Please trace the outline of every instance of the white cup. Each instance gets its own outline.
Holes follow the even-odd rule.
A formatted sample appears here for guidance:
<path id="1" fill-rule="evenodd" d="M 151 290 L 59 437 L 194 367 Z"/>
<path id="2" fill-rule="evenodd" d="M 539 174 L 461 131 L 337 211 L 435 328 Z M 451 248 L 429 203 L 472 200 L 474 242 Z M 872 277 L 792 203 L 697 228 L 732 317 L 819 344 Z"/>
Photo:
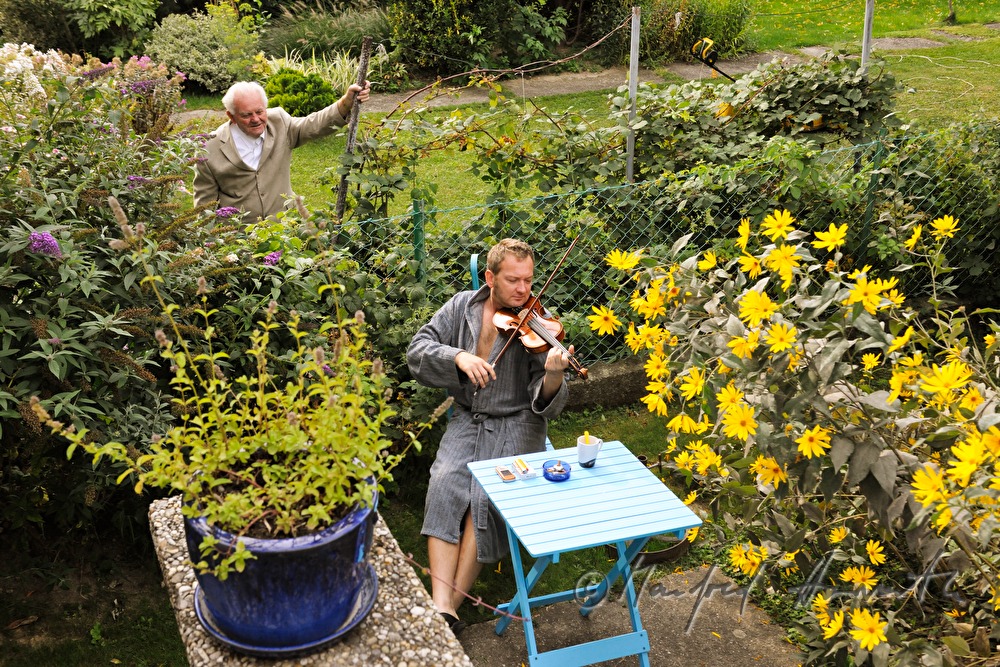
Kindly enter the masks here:
<path id="1" fill-rule="evenodd" d="M 579 436 L 577 442 L 578 463 L 585 468 L 590 468 L 594 466 L 599 452 L 603 444 L 603 440 L 593 436 Z"/>

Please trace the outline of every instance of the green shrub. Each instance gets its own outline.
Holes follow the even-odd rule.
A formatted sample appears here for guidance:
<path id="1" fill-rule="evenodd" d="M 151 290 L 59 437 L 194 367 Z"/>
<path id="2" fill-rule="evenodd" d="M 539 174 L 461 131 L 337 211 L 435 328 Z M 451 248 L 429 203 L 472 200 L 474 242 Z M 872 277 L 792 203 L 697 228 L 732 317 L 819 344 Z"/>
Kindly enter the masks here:
<path id="1" fill-rule="evenodd" d="M 723 0 L 719 2 L 704 0 L 653 0 L 642 5 L 642 21 L 640 47 L 640 56 L 643 61 L 652 63 L 691 59 L 691 46 L 700 38 L 707 37 L 713 41 L 719 57 L 731 57 L 750 50 L 751 44 L 749 33 L 752 5 L 749 0 Z"/>
<path id="2" fill-rule="evenodd" d="M 136 53 L 153 25 L 159 4 L 157 0 L 43 0 L 29 3 L 0 0 L 0 30 L 5 41 L 31 44 L 42 49 L 57 49 L 70 53 L 89 53 L 104 58 L 121 57 Z"/>
<path id="3" fill-rule="evenodd" d="M 344 52 L 303 57 L 296 52 L 291 52 L 282 57 L 266 58 L 261 53 L 255 58 L 254 71 L 261 78 L 266 79 L 283 68 L 293 70 L 306 75 L 314 74 L 331 83 L 335 91 L 343 91 L 358 79 L 359 58 L 353 57 Z M 405 66 L 393 60 L 391 54 L 387 54 L 382 46 L 378 45 L 374 49 L 369 60 L 367 78 L 372 84 L 373 88 L 380 92 L 394 92 L 402 89 L 408 81 Z"/>
<path id="4" fill-rule="evenodd" d="M 260 44 L 266 54 L 275 58 L 290 52 L 302 55 L 313 54 L 323 56 L 346 52 L 355 57 L 360 54 L 362 41 L 365 36 L 372 36 L 374 44 L 380 44 L 387 50 L 391 50 L 390 43 L 392 33 L 386 11 L 369 0 L 353 3 L 346 7 L 330 0 L 316 0 L 314 5 L 303 0 L 298 0 L 283 7 L 280 15 L 272 19 L 262 34 Z"/>
<path id="5" fill-rule="evenodd" d="M 59 49 L 69 52 L 81 52 L 79 35 L 71 30 L 69 24 L 64 20 L 65 6 L 62 0 L 38 0 L 34 2 L 22 2 L 18 0 L 0 0 L 0 31 L 5 42 L 20 44 L 24 43 L 33 45 L 40 50 Z"/>
<path id="6" fill-rule="evenodd" d="M 206 13 L 196 12 L 190 16 L 177 14 L 168 16 L 153 30 L 145 48 L 150 55 L 174 69 L 184 72 L 188 78 L 211 92 L 222 91 L 236 81 L 248 77 L 257 48 L 257 27 L 253 17 L 240 17 L 233 5 L 224 2 L 217 5 L 207 5 Z"/>
<path id="7" fill-rule="evenodd" d="M 718 2 L 707 0 L 643 0 L 636 2 L 629 0 L 600 0 L 589 10 L 582 33 L 589 43 L 606 36 L 625 22 L 625 26 L 615 32 L 600 47 L 601 59 L 607 64 L 621 65 L 627 64 L 630 48 L 630 30 L 628 22 L 632 6 L 640 6 L 640 58 L 642 62 L 651 64 L 691 59 L 691 48 L 698 39 L 705 37 L 712 39 L 720 57 L 731 57 L 754 50 L 751 32 L 753 2 L 749 0 L 722 0 Z"/>
<path id="8" fill-rule="evenodd" d="M 289 69 L 282 69 L 268 79 L 265 86 L 269 107 L 281 107 L 294 116 L 304 116 L 329 106 L 335 102 L 339 97 L 331 85 L 316 74 L 305 75 L 297 71 Z"/>
<path id="9" fill-rule="evenodd" d="M 154 22 L 159 0 L 64 0 L 69 17 L 83 38 L 83 46 L 86 52 L 105 58 L 126 56 L 135 53 L 140 49 Z"/>

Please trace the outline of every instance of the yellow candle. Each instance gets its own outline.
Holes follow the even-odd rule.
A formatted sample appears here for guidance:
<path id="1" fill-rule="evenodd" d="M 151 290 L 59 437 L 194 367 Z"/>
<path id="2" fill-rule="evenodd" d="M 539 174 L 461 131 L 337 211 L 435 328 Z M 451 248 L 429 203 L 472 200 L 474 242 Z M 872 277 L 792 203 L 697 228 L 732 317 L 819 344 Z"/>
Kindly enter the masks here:
<path id="1" fill-rule="evenodd" d="M 589 431 L 585 431 L 584 436 L 584 443 L 589 445 Z"/>

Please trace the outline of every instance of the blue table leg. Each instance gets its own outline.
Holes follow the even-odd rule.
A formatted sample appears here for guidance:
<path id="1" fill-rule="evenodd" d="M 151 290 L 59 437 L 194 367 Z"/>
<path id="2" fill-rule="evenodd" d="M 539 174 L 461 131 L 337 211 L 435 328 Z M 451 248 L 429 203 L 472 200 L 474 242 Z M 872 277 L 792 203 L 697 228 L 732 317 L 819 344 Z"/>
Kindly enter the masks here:
<path id="1" fill-rule="evenodd" d="M 533 659 L 537 654 L 537 649 L 531 616 L 529 594 L 550 562 L 550 557 L 541 557 L 534 563 L 527 579 L 525 578 L 519 542 L 508 524 L 507 531 L 509 544 L 517 591 L 514 599 L 511 603 L 498 606 L 499 610 L 511 615 L 503 615 L 497 624 L 495 631 L 498 635 L 502 634 L 512 619 L 512 615 L 520 615 L 523 619 L 525 637 L 529 660 Z"/>
<path id="2" fill-rule="evenodd" d="M 632 586 L 631 563 L 644 547 L 649 538 L 634 540 L 630 543 L 620 542 L 616 544 L 619 556 L 615 563 L 605 576 L 603 580 L 597 587 L 596 591 L 585 600 L 580 610 L 582 615 L 587 616 L 605 597 L 614 583 L 620 578 L 624 578 L 628 585 Z"/>
<path id="3" fill-rule="evenodd" d="M 530 593 L 547 567 L 554 559 L 552 555 L 538 557 L 526 577 L 520 551 L 520 544 L 509 525 L 507 530 L 517 591 L 511 602 L 498 606 L 498 610 L 505 613 L 497 624 L 495 632 L 500 636 L 516 615 L 523 619 L 526 646 L 531 667 L 565 667 L 591 664 L 629 655 L 637 655 L 640 667 L 650 667 L 648 634 L 642 628 L 638 608 L 638 599 L 632 579 L 631 563 L 646 544 L 647 539 L 638 539 L 628 543 L 623 541 L 616 543 L 619 556 L 601 583 L 595 586 L 531 598 Z M 531 616 L 531 607 L 541 606 L 571 599 L 578 599 L 580 595 L 588 594 L 580 613 L 587 616 L 607 594 L 611 587 L 619 578 L 623 578 L 626 596 L 633 632 L 539 654 Z"/>

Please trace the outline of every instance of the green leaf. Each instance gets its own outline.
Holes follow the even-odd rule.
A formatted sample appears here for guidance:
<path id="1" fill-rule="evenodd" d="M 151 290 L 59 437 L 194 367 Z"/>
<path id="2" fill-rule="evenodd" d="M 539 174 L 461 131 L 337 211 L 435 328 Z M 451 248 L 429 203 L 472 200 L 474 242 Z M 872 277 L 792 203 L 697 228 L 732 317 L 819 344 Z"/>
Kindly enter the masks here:
<path id="1" fill-rule="evenodd" d="M 971 650 L 966 640 L 959 636 L 945 636 L 940 639 L 952 652 L 955 655 L 959 657 L 963 657 L 971 655 Z"/>
<path id="2" fill-rule="evenodd" d="M 835 370 L 837 363 L 839 363 L 845 352 L 852 346 L 852 341 L 848 339 L 841 339 L 831 345 L 827 345 L 816 357 L 813 363 L 813 367 L 822 385 L 829 384 Z"/>

